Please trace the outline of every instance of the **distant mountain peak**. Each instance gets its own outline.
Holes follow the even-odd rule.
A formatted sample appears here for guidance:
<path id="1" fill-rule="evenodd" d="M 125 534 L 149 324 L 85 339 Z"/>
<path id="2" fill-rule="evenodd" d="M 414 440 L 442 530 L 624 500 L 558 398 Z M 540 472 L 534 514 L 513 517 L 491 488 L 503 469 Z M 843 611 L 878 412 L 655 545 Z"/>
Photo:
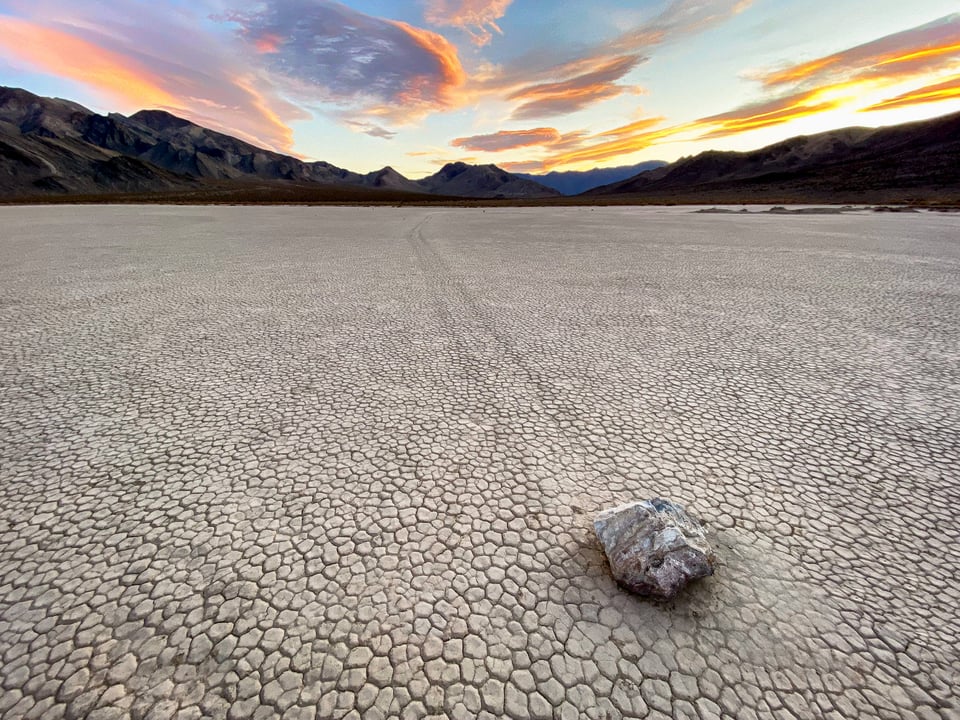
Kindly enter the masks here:
<path id="1" fill-rule="evenodd" d="M 452 178 L 469 170 L 472 166 L 460 161 L 445 164 L 436 174 L 448 178 Z"/>
<path id="2" fill-rule="evenodd" d="M 141 110 L 130 116 L 130 120 L 140 123 L 156 130 L 181 129 L 187 127 L 195 127 L 196 124 L 175 115 L 165 110 L 154 109 Z"/>
<path id="3" fill-rule="evenodd" d="M 535 181 L 552 188 L 567 196 L 574 196 L 594 188 L 630 178 L 642 172 L 662 167 L 667 164 L 661 161 L 646 161 L 635 165 L 606 168 L 596 168 L 585 171 L 554 171 L 541 175 L 518 173 L 520 177 Z"/>
<path id="4" fill-rule="evenodd" d="M 436 174 L 417 181 L 418 185 L 432 193 L 455 196 L 483 198 L 543 198 L 557 196 L 558 192 L 537 182 L 512 174 L 493 164 L 473 165 L 460 161 L 445 164 Z"/>

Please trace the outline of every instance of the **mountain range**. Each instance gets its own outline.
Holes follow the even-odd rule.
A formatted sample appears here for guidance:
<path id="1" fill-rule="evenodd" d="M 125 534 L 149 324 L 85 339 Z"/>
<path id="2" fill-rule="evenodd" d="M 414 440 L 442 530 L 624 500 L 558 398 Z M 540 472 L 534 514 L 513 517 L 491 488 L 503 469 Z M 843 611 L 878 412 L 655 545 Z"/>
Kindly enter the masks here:
<path id="1" fill-rule="evenodd" d="M 807 136 L 799 136 L 750 152 L 705 152 L 612 184 L 589 190 L 583 197 L 599 200 L 687 203 L 814 202 L 851 203 L 862 202 L 960 202 L 960 112 L 930 120 L 880 128 L 853 127 Z"/>
<path id="2" fill-rule="evenodd" d="M 0 87 L 0 198 L 107 196 L 163 201 L 296 202 L 434 201 L 468 198 L 555 203 L 737 204 L 744 203 L 960 203 L 960 113 L 924 121 L 877 129 L 855 127 L 796 137 L 750 152 L 709 151 L 665 165 L 657 162 L 582 172 L 556 172 L 543 176 L 512 174 L 496 166 L 450 163 L 430 177 L 412 181 L 389 167 L 364 175 L 320 161 L 310 162 L 267 150 L 160 110 L 143 110 L 128 117 L 120 114 L 100 115 L 68 100 L 41 97 L 20 89 Z M 582 191 L 575 199 L 562 197 Z"/>
<path id="3" fill-rule="evenodd" d="M 100 115 L 65 99 L 43 98 L 18 88 L 0 88 L 0 195 L 25 196 L 48 193 L 77 194 L 153 192 L 196 189 L 200 184 L 243 180 L 292 182 L 307 185 L 346 186 L 450 197 L 483 198 L 547 198 L 560 196 L 558 191 L 504 171 L 493 165 L 448 164 L 435 174 L 420 180 L 409 180 L 388 166 L 370 174 L 359 174 L 321 161 L 308 162 L 260 148 L 225 134 L 213 131 L 161 110 L 143 110 L 128 117 L 118 114 Z"/>
<path id="4" fill-rule="evenodd" d="M 585 171 L 555 171 L 542 175 L 537 175 L 525 173 L 516 173 L 518 177 L 533 181 L 554 189 L 566 196 L 575 196 L 597 187 L 613 183 L 634 177 L 644 172 L 657 169 L 666 165 L 664 161 L 647 161 L 635 165 L 606 168 L 596 168 Z"/>

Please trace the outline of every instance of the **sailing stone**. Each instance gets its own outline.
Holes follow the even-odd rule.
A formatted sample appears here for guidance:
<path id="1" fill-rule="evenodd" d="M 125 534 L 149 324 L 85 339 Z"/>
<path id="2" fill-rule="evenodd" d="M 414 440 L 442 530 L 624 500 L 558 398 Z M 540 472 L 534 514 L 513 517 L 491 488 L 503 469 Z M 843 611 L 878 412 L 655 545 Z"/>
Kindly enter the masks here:
<path id="1" fill-rule="evenodd" d="M 639 595 L 669 601 L 690 582 L 713 574 L 714 553 L 707 540 L 700 522 L 686 513 L 682 505 L 660 498 L 633 502 L 603 511 L 595 517 L 594 528 L 607 556 L 614 577 L 621 586 Z"/>

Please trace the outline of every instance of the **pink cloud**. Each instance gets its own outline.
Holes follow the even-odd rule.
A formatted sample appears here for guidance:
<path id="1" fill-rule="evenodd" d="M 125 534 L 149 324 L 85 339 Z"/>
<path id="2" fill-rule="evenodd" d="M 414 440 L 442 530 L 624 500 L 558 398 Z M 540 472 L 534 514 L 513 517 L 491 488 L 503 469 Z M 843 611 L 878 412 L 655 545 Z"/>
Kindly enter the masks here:
<path id="1" fill-rule="evenodd" d="M 538 128 L 529 130 L 509 131 L 500 131 L 496 133 L 458 138 L 450 142 L 452 146 L 475 152 L 497 152 L 526 147 L 553 144 L 561 139 L 561 134 L 555 128 Z"/>
<path id="2" fill-rule="evenodd" d="M 428 0 L 425 12 L 425 19 L 433 25 L 454 27 L 467 31 L 477 45 L 486 45 L 492 38 L 492 32 L 503 34 L 496 21 L 504 16 L 513 0 Z"/>
<path id="3" fill-rule="evenodd" d="M 209 44 L 187 25 L 171 25 L 171 19 L 157 14 L 134 26 L 125 23 L 120 5 L 107 17 L 98 17 L 96 6 L 65 8 L 59 22 L 0 15 L 0 53 L 14 64 L 81 83 L 103 97 L 112 107 L 127 113 L 145 108 L 164 109 L 271 149 L 290 151 L 294 143 L 289 121 L 305 117 L 305 112 L 278 97 L 248 64 L 209 49 Z"/>

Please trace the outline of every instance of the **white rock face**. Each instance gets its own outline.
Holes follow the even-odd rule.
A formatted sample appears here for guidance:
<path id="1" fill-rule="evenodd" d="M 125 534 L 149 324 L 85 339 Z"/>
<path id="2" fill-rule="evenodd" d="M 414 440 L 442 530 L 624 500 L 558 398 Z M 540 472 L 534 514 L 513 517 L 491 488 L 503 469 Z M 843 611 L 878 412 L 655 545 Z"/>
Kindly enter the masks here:
<path id="1" fill-rule="evenodd" d="M 621 586 L 640 595 L 667 600 L 671 599 L 690 582 L 713 574 L 714 555 L 700 523 L 689 515 L 681 505 L 659 498 L 633 502 L 601 512 L 594 521 L 595 531 L 603 546 L 615 578 Z"/>

